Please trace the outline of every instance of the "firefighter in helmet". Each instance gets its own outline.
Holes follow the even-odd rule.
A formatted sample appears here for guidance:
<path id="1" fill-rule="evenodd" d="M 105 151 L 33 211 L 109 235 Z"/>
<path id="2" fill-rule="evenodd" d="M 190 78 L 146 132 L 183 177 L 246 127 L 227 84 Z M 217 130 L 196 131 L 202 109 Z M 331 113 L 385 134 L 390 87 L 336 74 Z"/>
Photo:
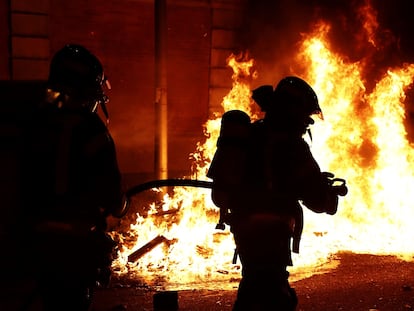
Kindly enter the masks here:
<path id="1" fill-rule="evenodd" d="M 309 126 L 314 123 L 312 116 L 323 117 L 315 91 L 302 79 L 295 76 L 289 76 L 282 79 L 274 89 L 270 84 L 261 86 L 252 91 L 252 97 L 265 114 L 264 118 L 250 124 L 248 133 L 240 140 L 228 140 L 227 148 L 234 148 L 236 142 L 244 160 L 239 163 L 239 182 L 226 183 L 226 164 L 221 162 L 221 170 L 217 167 L 225 156 L 218 157 L 223 147 L 218 145 L 215 157 L 210 168 L 209 175 L 213 180 L 213 200 L 222 213 L 233 234 L 237 250 L 242 266 L 242 275 L 233 311 L 249 311 L 276 310 L 287 311 L 296 310 L 297 298 L 295 290 L 289 286 L 287 266 L 292 265 L 291 250 L 298 252 L 303 218 L 300 202 L 315 213 L 335 214 L 337 210 L 339 192 L 343 195 L 346 191 L 346 185 L 333 186 L 331 173 L 322 173 L 303 137 L 306 132 L 310 133 Z"/>
<path id="2" fill-rule="evenodd" d="M 26 229 L 31 242 L 35 275 L 39 293 L 45 310 L 88 310 L 96 282 L 104 283 L 108 281 L 115 243 L 106 233 L 108 216 L 119 217 L 122 213 L 121 175 L 118 167 L 114 143 L 106 125 L 97 112 L 100 106 L 107 120 L 108 116 L 106 106 L 108 99 L 104 92 L 109 85 L 104 74 L 102 65 L 96 56 L 83 46 L 70 43 L 55 53 L 51 61 L 45 99 L 36 110 L 25 134 L 25 147 L 24 176 L 23 180 L 25 199 Z"/>

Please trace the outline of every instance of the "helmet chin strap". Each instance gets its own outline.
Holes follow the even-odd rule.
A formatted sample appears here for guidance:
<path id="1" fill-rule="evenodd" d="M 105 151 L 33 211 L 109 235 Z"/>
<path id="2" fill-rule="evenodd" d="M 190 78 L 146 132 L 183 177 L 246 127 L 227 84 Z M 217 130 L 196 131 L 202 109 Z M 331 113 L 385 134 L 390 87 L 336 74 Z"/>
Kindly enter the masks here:
<path id="1" fill-rule="evenodd" d="M 109 98 L 110 97 L 106 96 L 103 92 L 102 97 L 99 101 L 102 111 L 106 119 L 106 123 L 108 126 L 109 122 L 109 114 L 107 110 L 106 105 L 109 101 Z M 108 78 L 103 74 L 103 82 L 102 84 L 109 90 L 111 90 L 111 85 Z"/>
<path id="2" fill-rule="evenodd" d="M 109 124 L 109 115 L 108 111 L 106 107 L 106 102 L 109 101 L 105 98 L 103 98 L 103 99 L 95 101 L 90 105 L 90 109 L 89 110 L 94 113 L 97 113 L 98 108 L 100 105 L 100 109 L 101 108 L 106 120 L 106 124 Z"/>
<path id="3" fill-rule="evenodd" d="M 309 127 L 306 131 L 309 137 L 311 142 L 312 142 L 312 134 L 310 129 Z"/>
<path id="4" fill-rule="evenodd" d="M 103 113 L 106 119 L 106 123 L 109 124 L 109 116 L 106 106 L 106 102 L 104 101 L 100 101 L 100 105 Z"/>

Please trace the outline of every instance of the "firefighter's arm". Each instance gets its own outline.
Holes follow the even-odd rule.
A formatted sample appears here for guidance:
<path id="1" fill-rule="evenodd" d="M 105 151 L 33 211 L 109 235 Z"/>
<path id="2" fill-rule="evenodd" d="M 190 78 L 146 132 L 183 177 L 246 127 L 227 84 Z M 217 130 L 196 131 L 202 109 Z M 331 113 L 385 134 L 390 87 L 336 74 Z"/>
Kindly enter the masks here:
<path id="1" fill-rule="evenodd" d="M 320 168 L 310 152 L 309 148 L 304 148 L 303 153 L 304 155 L 302 160 L 303 162 L 301 183 L 299 192 L 300 192 L 301 199 L 305 206 L 314 212 L 319 213 L 326 213 L 333 216 L 337 211 L 338 207 L 338 196 L 342 196 L 346 195 L 348 190 L 344 179 L 339 178 L 335 178 L 334 174 L 329 172 L 321 172 Z"/>
<path id="2" fill-rule="evenodd" d="M 87 150 L 91 163 L 91 168 L 95 177 L 94 184 L 95 182 L 94 188 L 97 201 L 102 210 L 105 217 L 110 216 L 119 218 L 123 216 L 123 211 L 125 208 L 125 202 L 122 187 L 121 173 L 118 166 L 115 145 L 111 136 L 108 131 L 102 131 L 95 136 L 89 143 Z"/>
<path id="3" fill-rule="evenodd" d="M 219 207 L 219 220 L 217 224 L 216 229 L 219 229 L 224 230 L 224 224 L 230 224 L 230 210 L 229 193 L 226 191 L 222 191 L 224 190 L 219 186 L 213 184 L 212 192 L 211 193 L 211 197 L 214 204 L 218 207 Z"/>

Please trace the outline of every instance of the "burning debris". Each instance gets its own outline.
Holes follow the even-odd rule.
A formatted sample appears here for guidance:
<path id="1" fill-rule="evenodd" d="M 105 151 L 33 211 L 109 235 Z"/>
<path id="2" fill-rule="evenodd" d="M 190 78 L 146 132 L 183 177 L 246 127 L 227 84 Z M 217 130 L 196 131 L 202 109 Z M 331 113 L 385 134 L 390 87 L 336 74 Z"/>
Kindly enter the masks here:
<path id="1" fill-rule="evenodd" d="M 128 256 L 128 262 L 134 262 L 138 260 L 144 255 L 149 252 L 158 245 L 164 242 L 168 244 L 173 242 L 167 239 L 163 236 L 159 235 L 132 253 Z"/>

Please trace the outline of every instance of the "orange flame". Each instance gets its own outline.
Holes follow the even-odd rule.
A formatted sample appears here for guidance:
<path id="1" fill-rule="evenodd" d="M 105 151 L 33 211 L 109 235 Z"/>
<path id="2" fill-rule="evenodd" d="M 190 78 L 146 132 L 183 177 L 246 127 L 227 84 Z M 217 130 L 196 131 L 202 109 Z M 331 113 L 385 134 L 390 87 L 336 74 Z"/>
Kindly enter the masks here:
<path id="1" fill-rule="evenodd" d="M 350 63 L 331 51 L 326 37 L 331 27 L 325 23 L 320 23 L 310 35 L 303 40 L 296 60 L 302 69 L 298 69 L 299 74 L 312 85 L 318 96 L 326 120 L 317 122 L 312 128 L 314 140 L 310 142 L 312 151 L 323 171 L 330 171 L 348 181 L 349 194 L 340 200 L 338 213 L 334 216 L 315 214 L 305 209 L 305 225 L 301 245 L 301 253 L 294 256 L 294 266 L 291 270 L 293 276 L 303 277 L 305 272 L 313 273 L 311 268 L 328 262 L 333 255 L 340 251 L 376 254 L 391 254 L 410 259 L 414 250 L 414 231 L 411 224 L 414 214 L 414 202 L 411 198 L 414 184 L 414 146 L 409 143 L 404 126 L 404 108 L 405 90 L 412 84 L 414 77 L 414 64 L 405 64 L 398 68 L 390 68 L 369 93 L 362 75 L 363 62 Z M 167 287 L 182 288 L 188 285 L 193 289 L 200 282 L 204 288 L 214 286 L 214 282 L 225 281 L 220 288 L 231 279 L 239 277 L 240 265 L 231 265 L 234 243 L 228 228 L 224 231 L 214 230 L 219 212 L 210 199 L 210 191 L 197 189 L 177 188 L 171 197 L 166 195 L 161 208 L 152 205 L 147 217 L 137 215 L 137 222 L 131 225 L 128 237 L 120 235 L 121 247 L 118 258 L 114 263 L 114 269 L 120 273 L 142 278 L 149 283 L 162 278 Z M 259 118 L 251 112 L 251 94 L 249 82 L 256 77 L 251 60 L 238 61 L 233 54 L 227 61 L 233 69 L 233 87 L 222 103 L 224 110 L 239 109 L 247 112 L 254 119 Z M 206 136 L 205 142 L 197 144 L 196 150 L 191 156 L 194 160 L 194 173 L 192 178 L 204 179 L 215 150 L 220 126 L 220 114 L 207 121 L 204 127 Z M 165 236 L 170 242 L 161 244 L 132 264 L 127 262 L 128 255 L 159 234 Z M 160 210 L 173 212 L 159 216 Z"/>
<path id="2" fill-rule="evenodd" d="M 336 216 L 321 220 L 319 215 L 306 213 L 304 240 L 308 239 L 312 232 L 324 232 L 324 238 L 317 243 L 303 242 L 310 250 L 303 250 L 299 259 L 315 254 L 313 245 L 321 246 L 321 242 L 327 250 L 325 257 L 340 250 L 346 250 L 376 254 L 392 254 L 408 258 L 412 257 L 413 247 L 411 241 L 414 236 L 408 221 L 413 215 L 414 205 L 409 199 L 414 180 L 413 145 L 409 143 L 404 125 L 404 108 L 405 90 L 412 84 L 414 76 L 414 64 L 406 64 L 399 68 L 390 68 L 369 94 L 366 90 L 359 63 L 347 63 L 331 52 L 325 38 L 328 29 L 325 24 L 316 35 L 305 39 L 302 46 L 302 53 L 298 56 L 301 61 L 306 63 L 308 70 L 304 75 L 314 88 L 319 97 L 326 121 L 315 124 L 313 130 L 315 139 L 312 143 L 312 150 L 322 169 L 334 172 L 349 181 L 349 195 L 340 201 L 340 209 Z"/>

